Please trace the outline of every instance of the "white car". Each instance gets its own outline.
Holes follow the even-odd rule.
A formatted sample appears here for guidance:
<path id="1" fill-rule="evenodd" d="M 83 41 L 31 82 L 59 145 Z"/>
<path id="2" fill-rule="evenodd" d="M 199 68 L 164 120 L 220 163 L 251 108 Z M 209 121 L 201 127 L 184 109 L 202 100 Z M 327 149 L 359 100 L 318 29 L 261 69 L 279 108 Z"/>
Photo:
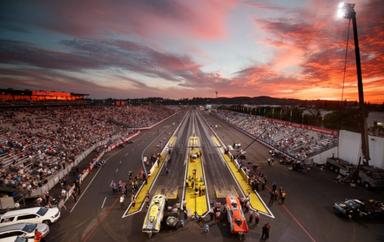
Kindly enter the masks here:
<path id="1" fill-rule="evenodd" d="M 235 149 L 240 149 L 241 148 L 241 144 L 239 143 L 235 143 L 234 146 Z"/>
<path id="2" fill-rule="evenodd" d="M 4 214 L 0 216 L 0 227 L 20 223 L 43 223 L 50 224 L 56 222 L 60 217 L 60 212 L 58 208 L 33 207 L 33 208 L 22 209 L 9 211 Z"/>
<path id="3" fill-rule="evenodd" d="M 17 237 L 13 240 L 11 241 L 14 242 L 35 242 L 34 238 L 28 238 L 17 236 L 19 237 Z"/>
<path id="4" fill-rule="evenodd" d="M 42 234 L 43 239 L 49 232 L 49 226 L 45 224 L 39 223 L 40 224 L 19 223 L 21 224 L 15 224 L 1 227 L 0 230 L 0 242 L 7 242 L 24 241 L 22 240 L 27 241 L 31 238 L 34 238 L 36 228 L 39 232 L 43 233 Z"/>

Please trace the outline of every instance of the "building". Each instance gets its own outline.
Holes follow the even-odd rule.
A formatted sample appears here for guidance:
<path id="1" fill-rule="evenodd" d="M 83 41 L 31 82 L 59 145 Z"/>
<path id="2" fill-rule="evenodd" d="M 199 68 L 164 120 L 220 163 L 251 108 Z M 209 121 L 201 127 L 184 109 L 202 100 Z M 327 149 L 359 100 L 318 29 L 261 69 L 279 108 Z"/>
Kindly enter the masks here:
<path id="1" fill-rule="evenodd" d="M 0 102 L 26 101 L 68 101 L 83 100 L 90 94 L 81 94 L 66 92 L 53 91 L 39 90 L 24 90 L 4 89 L 0 89 Z"/>

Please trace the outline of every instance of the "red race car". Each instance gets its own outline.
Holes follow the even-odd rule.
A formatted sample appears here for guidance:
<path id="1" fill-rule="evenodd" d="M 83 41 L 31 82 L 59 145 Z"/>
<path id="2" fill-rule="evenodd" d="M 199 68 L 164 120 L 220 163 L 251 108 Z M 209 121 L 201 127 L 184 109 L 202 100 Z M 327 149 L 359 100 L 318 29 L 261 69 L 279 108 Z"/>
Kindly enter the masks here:
<path id="1" fill-rule="evenodd" d="M 239 200 L 238 197 L 231 195 L 227 195 L 226 198 L 226 205 L 227 217 L 229 222 L 230 228 L 231 233 L 236 234 L 243 235 L 249 231 L 249 227 L 248 227 L 246 219 L 243 212 L 241 208 L 241 205 Z"/>

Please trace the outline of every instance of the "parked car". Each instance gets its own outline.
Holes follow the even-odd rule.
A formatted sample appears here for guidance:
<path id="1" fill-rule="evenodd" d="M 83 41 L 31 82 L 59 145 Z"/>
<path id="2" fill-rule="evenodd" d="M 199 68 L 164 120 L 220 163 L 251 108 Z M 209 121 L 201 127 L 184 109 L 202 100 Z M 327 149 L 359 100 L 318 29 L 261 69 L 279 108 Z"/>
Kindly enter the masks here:
<path id="1" fill-rule="evenodd" d="M 60 212 L 58 208 L 33 207 L 33 208 L 22 209 L 9 211 L 0 216 L 0 227 L 13 224 L 22 223 L 43 223 L 50 224 L 56 222 L 60 217 Z"/>
<path id="2" fill-rule="evenodd" d="M 382 169 L 376 168 L 369 166 L 362 166 L 359 170 L 359 181 L 364 187 L 369 188 L 380 188 L 384 187 L 384 170 Z"/>
<path id="3" fill-rule="evenodd" d="M 241 148 L 241 144 L 239 143 L 234 143 L 233 146 L 234 149 L 240 149 Z"/>
<path id="4" fill-rule="evenodd" d="M 18 236 L 19 237 L 14 238 L 16 239 L 11 241 L 13 242 L 35 242 L 34 238 L 27 238 Z"/>
<path id="5" fill-rule="evenodd" d="M 28 223 L 19 223 L 21 224 L 16 224 L 4 226 L 0 228 L 0 242 L 7 242 L 24 241 L 22 240 L 33 238 L 35 234 L 36 229 L 40 232 L 41 232 L 43 239 L 49 232 L 49 226 L 45 224 L 40 223 L 36 224 Z"/>
<path id="6" fill-rule="evenodd" d="M 374 199 L 368 200 L 352 199 L 348 199 L 343 202 L 336 202 L 333 207 L 336 214 L 339 215 L 347 217 L 351 219 L 356 218 L 365 218 L 363 217 L 372 218 L 384 218 L 384 203 L 380 201 L 372 200 Z"/>

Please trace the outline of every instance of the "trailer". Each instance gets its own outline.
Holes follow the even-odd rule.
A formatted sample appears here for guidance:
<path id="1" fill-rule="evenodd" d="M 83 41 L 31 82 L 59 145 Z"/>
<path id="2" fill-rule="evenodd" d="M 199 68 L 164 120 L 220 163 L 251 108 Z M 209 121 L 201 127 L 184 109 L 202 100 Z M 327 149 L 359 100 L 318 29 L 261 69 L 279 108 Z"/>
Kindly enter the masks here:
<path id="1" fill-rule="evenodd" d="M 332 171 L 333 171 L 338 174 L 340 174 L 344 176 L 348 176 L 351 175 L 356 168 L 355 166 L 341 159 L 331 157 L 333 158 L 328 158 L 326 162 L 326 167 Z"/>
<path id="2" fill-rule="evenodd" d="M 384 186 L 384 170 L 370 166 L 361 166 L 359 170 L 359 176 L 358 180 L 364 187 L 369 188 L 383 188 Z"/>

